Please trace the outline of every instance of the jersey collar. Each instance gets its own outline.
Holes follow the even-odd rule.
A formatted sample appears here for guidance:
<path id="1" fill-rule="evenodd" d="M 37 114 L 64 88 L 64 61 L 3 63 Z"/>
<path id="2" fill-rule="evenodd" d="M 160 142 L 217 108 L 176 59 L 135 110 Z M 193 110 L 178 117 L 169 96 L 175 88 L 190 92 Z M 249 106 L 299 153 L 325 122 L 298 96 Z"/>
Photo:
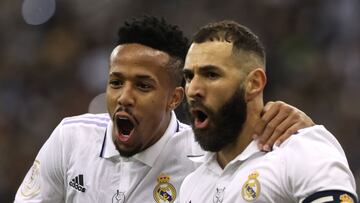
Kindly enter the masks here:
<path id="1" fill-rule="evenodd" d="M 145 164 L 151 167 L 152 167 L 157 158 L 165 147 L 168 141 L 174 133 L 178 131 L 179 125 L 176 116 L 174 112 L 172 112 L 171 115 L 171 119 L 169 124 L 165 132 L 161 138 L 154 144 L 148 148 L 143 151 L 136 154 L 132 157 L 129 159 L 134 159 L 144 163 Z M 105 135 L 100 153 L 100 157 L 107 158 L 117 157 L 121 157 L 119 153 L 116 149 L 114 142 L 112 140 L 112 129 L 113 125 L 112 121 L 109 121 Z"/>
<path id="2" fill-rule="evenodd" d="M 260 152 L 262 152 L 258 149 L 257 145 L 257 141 L 252 141 L 245 149 L 245 150 L 232 160 L 227 166 L 231 165 L 238 162 L 242 162 L 248 159 L 252 156 Z M 210 152 L 206 152 L 204 156 L 198 157 L 189 157 L 190 160 L 197 163 L 204 163 L 208 165 L 214 165 L 214 164 L 218 165 L 216 158 L 216 153 Z"/>

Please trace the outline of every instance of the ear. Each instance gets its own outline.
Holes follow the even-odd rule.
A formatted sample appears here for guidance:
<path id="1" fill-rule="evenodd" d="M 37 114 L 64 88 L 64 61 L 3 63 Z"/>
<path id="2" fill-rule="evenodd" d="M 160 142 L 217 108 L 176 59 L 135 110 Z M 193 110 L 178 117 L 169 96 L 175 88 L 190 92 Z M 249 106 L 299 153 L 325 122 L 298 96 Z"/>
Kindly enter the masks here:
<path id="1" fill-rule="evenodd" d="M 253 70 L 247 75 L 247 77 L 245 81 L 245 97 L 246 101 L 249 101 L 253 99 L 262 93 L 266 84 L 267 80 L 265 72 L 262 68 L 257 68 Z"/>
<path id="2" fill-rule="evenodd" d="M 184 94 L 184 89 L 181 87 L 176 87 L 172 94 L 167 106 L 167 110 L 173 110 L 177 108 L 183 100 L 184 96 L 185 92 Z"/>

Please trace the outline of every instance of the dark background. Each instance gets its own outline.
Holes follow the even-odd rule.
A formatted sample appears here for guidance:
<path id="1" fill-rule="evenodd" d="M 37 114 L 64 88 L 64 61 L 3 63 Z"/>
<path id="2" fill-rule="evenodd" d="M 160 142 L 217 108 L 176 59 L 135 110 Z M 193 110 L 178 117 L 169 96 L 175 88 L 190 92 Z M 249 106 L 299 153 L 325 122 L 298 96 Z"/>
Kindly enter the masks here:
<path id="1" fill-rule="evenodd" d="M 63 117 L 89 112 L 100 112 L 103 108 L 103 93 L 105 89 L 109 56 L 115 44 L 117 29 L 128 18 L 148 14 L 165 17 L 169 22 L 179 25 L 189 38 L 199 27 L 209 22 L 227 19 L 231 19 L 249 27 L 260 36 L 267 49 L 267 72 L 269 79 L 266 91 L 266 100 L 283 100 L 303 110 L 318 124 L 325 125 L 337 138 L 346 152 L 350 166 L 358 183 L 360 182 L 360 154 L 358 149 L 360 141 L 360 90 L 360 0 L 298 0 L 255 0 L 251 1 L 231 0 L 214 1 L 206 0 L 136 0 L 27 0 L 23 1 L 1 0 L 0 5 L 0 202 L 12 202 L 16 191 L 40 148 L 55 127 Z"/>

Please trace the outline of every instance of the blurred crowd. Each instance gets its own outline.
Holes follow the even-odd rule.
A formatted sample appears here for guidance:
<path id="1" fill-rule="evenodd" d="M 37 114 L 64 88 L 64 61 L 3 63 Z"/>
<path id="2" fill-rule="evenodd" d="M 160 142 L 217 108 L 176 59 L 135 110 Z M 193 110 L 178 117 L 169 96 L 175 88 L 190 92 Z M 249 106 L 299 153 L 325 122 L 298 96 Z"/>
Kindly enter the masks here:
<path id="1" fill-rule="evenodd" d="M 103 97 L 107 78 L 108 58 L 115 45 L 117 29 L 126 19 L 147 14 L 164 17 L 170 22 L 178 25 L 189 37 L 200 26 L 213 21 L 232 19 L 251 28 L 264 42 L 267 52 L 267 72 L 269 79 L 266 91 L 266 100 L 283 100 L 303 110 L 318 124 L 325 125 L 337 138 L 344 148 L 351 168 L 357 180 L 358 188 L 360 183 L 360 152 L 357 148 L 360 142 L 360 25 L 356 19 L 360 19 L 360 2 L 356 0 L 325 1 L 321 0 L 266 0 L 245 1 L 233 0 L 214 1 L 208 0 L 189 1 L 143 0 L 138 1 L 124 0 L 59 0 L 55 2 L 55 10 L 44 23 L 31 24 L 31 12 L 24 15 L 24 4 L 31 2 L 43 3 L 50 0 L 17 1 L 4 0 L 0 2 L 0 173 L 0 202 L 11 202 L 18 187 L 40 148 L 63 117 L 90 112 L 105 112 Z M 37 12 L 44 12 L 44 7 L 39 7 Z M 180 118 L 184 119 L 179 109 Z"/>

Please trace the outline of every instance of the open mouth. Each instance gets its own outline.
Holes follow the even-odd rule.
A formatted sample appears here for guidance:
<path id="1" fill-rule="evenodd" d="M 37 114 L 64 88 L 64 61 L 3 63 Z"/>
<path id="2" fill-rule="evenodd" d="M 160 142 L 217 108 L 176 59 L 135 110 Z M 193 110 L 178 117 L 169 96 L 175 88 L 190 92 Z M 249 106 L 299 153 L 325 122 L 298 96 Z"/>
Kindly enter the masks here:
<path id="1" fill-rule="evenodd" d="M 194 120 L 194 126 L 197 128 L 206 128 L 208 125 L 208 116 L 204 111 L 197 109 L 193 110 L 192 109 L 192 113 L 195 119 Z"/>
<path id="2" fill-rule="evenodd" d="M 131 134 L 134 128 L 134 124 L 132 120 L 127 117 L 119 116 L 117 116 L 116 119 L 116 123 L 119 135 L 119 136 L 130 137 Z"/>

